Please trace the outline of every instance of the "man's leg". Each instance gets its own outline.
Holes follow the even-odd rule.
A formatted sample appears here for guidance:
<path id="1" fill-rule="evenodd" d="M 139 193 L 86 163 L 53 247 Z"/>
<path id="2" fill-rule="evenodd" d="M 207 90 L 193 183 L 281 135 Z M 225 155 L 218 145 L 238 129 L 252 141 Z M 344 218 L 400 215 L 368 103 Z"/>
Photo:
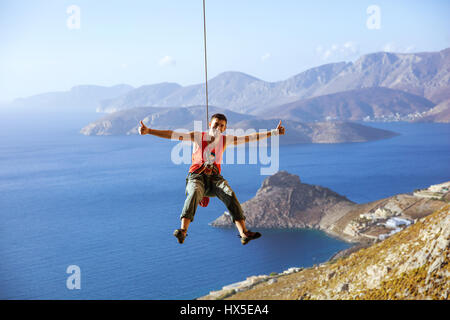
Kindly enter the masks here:
<path id="1" fill-rule="evenodd" d="M 232 218 L 234 223 L 237 221 L 241 221 L 245 220 L 245 215 L 244 217 L 243 211 L 235 193 L 229 185 L 227 181 L 221 175 L 218 175 L 211 177 L 212 181 L 211 180 L 212 191 L 226 206 Z M 242 226 L 241 222 L 238 226 Z"/>
<path id="2" fill-rule="evenodd" d="M 216 195 L 226 206 L 230 214 L 235 225 L 238 230 L 243 244 L 245 244 L 249 241 L 257 238 L 261 236 L 261 234 L 257 232 L 252 232 L 248 230 L 245 225 L 245 217 L 243 211 L 234 191 L 232 190 L 227 181 L 221 175 L 213 177 L 213 181 L 212 186 L 214 186 L 214 191 Z"/>
<path id="3" fill-rule="evenodd" d="M 181 218 L 181 229 L 185 230 L 186 232 L 191 221 L 190 219 L 186 218 Z"/>
<path id="4" fill-rule="evenodd" d="M 248 231 L 245 226 L 245 220 L 236 220 L 235 223 L 236 227 L 238 230 L 241 237 L 244 237 L 246 232 Z"/>
<path id="5" fill-rule="evenodd" d="M 180 227 L 182 234 L 183 232 L 184 238 L 187 234 L 187 232 L 190 222 L 192 221 L 188 218 L 183 217 L 182 219 L 181 217 L 181 227 Z"/>
<path id="6" fill-rule="evenodd" d="M 181 228 L 174 231 L 174 235 L 178 238 L 180 243 L 183 243 L 185 237 L 190 223 L 193 221 L 195 213 L 199 203 L 203 197 L 205 190 L 204 184 L 201 175 L 188 175 L 186 186 L 186 192 L 187 196 L 184 204 L 182 212 L 180 216 L 181 222 Z"/>

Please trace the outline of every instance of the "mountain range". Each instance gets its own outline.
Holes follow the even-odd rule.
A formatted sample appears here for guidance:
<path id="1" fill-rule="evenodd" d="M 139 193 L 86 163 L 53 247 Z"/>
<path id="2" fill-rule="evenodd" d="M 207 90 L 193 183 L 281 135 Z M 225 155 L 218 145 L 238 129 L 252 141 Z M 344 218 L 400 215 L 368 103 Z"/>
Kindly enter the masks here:
<path id="1" fill-rule="evenodd" d="M 405 116 L 410 114 L 426 112 L 434 106 L 434 103 L 425 98 L 412 94 L 403 91 L 381 87 L 366 88 L 350 90 L 297 101 L 264 110 L 258 112 L 259 115 L 271 118 L 275 115 L 279 118 L 310 122 L 313 121 L 336 120 L 348 120 L 352 121 L 365 120 L 374 120 L 389 116 L 396 115 Z"/>
<path id="2" fill-rule="evenodd" d="M 449 113 L 450 87 L 450 48 L 436 52 L 402 53 L 379 52 L 363 55 L 354 62 L 343 62 L 331 63 L 308 69 L 282 81 L 268 82 L 241 72 L 230 71 L 221 73 L 208 81 L 209 103 L 214 106 L 239 113 L 266 118 L 274 116 L 297 121 L 364 120 L 374 121 L 388 119 L 423 121 L 449 122 L 445 117 Z M 45 93 L 15 100 L 1 108 L 39 112 L 58 112 L 73 113 L 77 112 L 108 113 L 140 107 L 158 107 L 175 108 L 205 105 L 205 83 L 182 86 L 176 83 L 165 82 L 141 86 L 137 88 L 124 84 L 108 87 L 89 85 L 77 86 L 68 91 Z M 433 112 L 429 110 L 439 105 Z"/>
<path id="3" fill-rule="evenodd" d="M 450 98 L 450 48 L 437 52 L 407 53 L 396 53 L 380 52 L 364 55 L 354 62 L 342 62 L 327 64 L 307 70 L 285 80 L 276 82 L 268 82 L 240 72 L 224 72 L 215 77 L 208 82 L 209 102 L 213 105 L 242 113 L 258 114 L 269 108 L 278 106 L 297 101 L 329 94 L 366 88 L 380 87 L 403 91 L 429 100 L 424 102 L 427 107 L 430 103 L 434 105 Z M 115 99 L 110 99 L 100 102 L 99 111 L 110 112 L 135 107 L 150 106 L 166 107 L 200 105 L 205 103 L 205 84 L 197 84 L 184 87 L 174 83 L 161 83 L 141 87 L 133 90 Z M 412 99 L 413 95 L 407 98 Z"/>
<path id="4" fill-rule="evenodd" d="M 95 113 L 98 103 L 106 99 L 111 99 L 119 97 L 129 92 L 135 88 L 125 84 L 110 86 L 110 87 L 94 85 L 81 85 L 72 87 L 69 91 L 61 91 L 44 93 L 35 95 L 25 98 L 20 98 L 16 99 L 10 103 L 4 103 L 3 108 L 16 111 L 47 113 L 76 113 L 80 112 L 85 113 Z"/>

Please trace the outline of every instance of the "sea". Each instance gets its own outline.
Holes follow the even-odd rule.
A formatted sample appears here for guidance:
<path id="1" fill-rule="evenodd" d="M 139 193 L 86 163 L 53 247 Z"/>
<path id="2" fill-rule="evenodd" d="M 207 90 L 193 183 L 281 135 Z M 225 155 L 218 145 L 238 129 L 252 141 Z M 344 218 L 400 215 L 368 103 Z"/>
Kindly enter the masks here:
<path id="1" fill-rule="evenodd" d="M 226 229 L 212 227 L 210 223 L 227 210 L 218 198 L 212 198 L 207 208 L 199 207 L 184 244 L 180 245 L 172 233 L 179 225 L 179 217 L 185 198 L 185 179 L 190 164 L 176 164 L 171 159 L 171 153 L 176 143 L 153 136 L 85 136 L 79 133 L 81 126 L 75 122 L 35 119 L 13 120 L 3 116 L 0 121 L 0 299 L 194 299 L 229 284 L 245 280 L 249 276 L 282 272 L 291 267 L 309 267 L 326 261 L 334 254 L 352 245 L 317 230 L 299 229 L 270 230 L 253 228 L 263 236 L 243 247 L 234 228 Z M 364 203 L 444 182 L 450 180 L 450 124 L 392 122 L 388 123 L 364 123 L 370 126 L 390 130 L 401 134 L 389 139 L 360 143 L 324 144 L 304 144 L 281 146 L 279 150 L 279 169 L 299 176 L 302 182 L 329 188 L 357 203 Z M 267 176 L 261 174 L 261 168 L 268 166 L 259 163 L 223 164 L 222 174 L 236 193 L 240 203 L 251 199 Z"/>

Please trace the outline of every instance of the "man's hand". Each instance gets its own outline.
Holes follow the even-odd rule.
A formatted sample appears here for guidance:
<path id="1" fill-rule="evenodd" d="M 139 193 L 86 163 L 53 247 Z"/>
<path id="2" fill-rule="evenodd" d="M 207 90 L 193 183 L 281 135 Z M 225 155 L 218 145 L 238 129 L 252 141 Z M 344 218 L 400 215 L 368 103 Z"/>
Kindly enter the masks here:
<path id="1" fill-rule="evenodd" d="M 148 133 L 150 133 L 150 129 L 147 127 L 145 125 L 142 120 L 140 121 L 141 127 L 138 128 L 138 131 L 140 135 L 150 134 Z"/>
<path id="2" fill-rule="evenodd" d="M 281 124 L 281 120 L 280 120 L 278 125 L 276 129 L 277 129 L 280 135 L 284 135 L 285 133 L 285 129 Z"/>
<path id="3" fill-rule="evenodd" d="M 141 125 L 138 129 L 139 134 L 142 135 L 150 134 L 159 137 L 172 140 L 181 140 L 194 141 L 194 132 L 185 133 L 183 132 L 176 132 L 172 130 L 160 130 L 148 128 L 143 122 L 144 121 L 140 121 L 140 125 Z"/>

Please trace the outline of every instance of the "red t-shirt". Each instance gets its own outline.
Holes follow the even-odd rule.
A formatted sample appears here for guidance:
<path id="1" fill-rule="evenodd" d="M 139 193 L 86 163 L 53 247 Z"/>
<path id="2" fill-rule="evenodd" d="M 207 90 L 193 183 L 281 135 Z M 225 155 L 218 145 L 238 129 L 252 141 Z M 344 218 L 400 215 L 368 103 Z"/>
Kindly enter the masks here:
<path id="1" fill-rule="evenodd" d="M 209 156 L 210 162 L 214 161 L 213 165 L 217 167 L 220 174 L 221 168 L 222 155 L 225 149 L 225 135 L 220 135 L 219 139 L 212 141 L 212 137 L 206 136 L 208 132 L 202 132 L 202 136 L 201 141 L 202 147 L 200 148 L 196 140 L 194 143 L 194 149 L 192 153 L 192 163 L 189 169 L 189 172 L 193 172 L 202 166 L 203 163 L 207 161 Z M 209 142 L 207 137 L 211 140 Z"/>

